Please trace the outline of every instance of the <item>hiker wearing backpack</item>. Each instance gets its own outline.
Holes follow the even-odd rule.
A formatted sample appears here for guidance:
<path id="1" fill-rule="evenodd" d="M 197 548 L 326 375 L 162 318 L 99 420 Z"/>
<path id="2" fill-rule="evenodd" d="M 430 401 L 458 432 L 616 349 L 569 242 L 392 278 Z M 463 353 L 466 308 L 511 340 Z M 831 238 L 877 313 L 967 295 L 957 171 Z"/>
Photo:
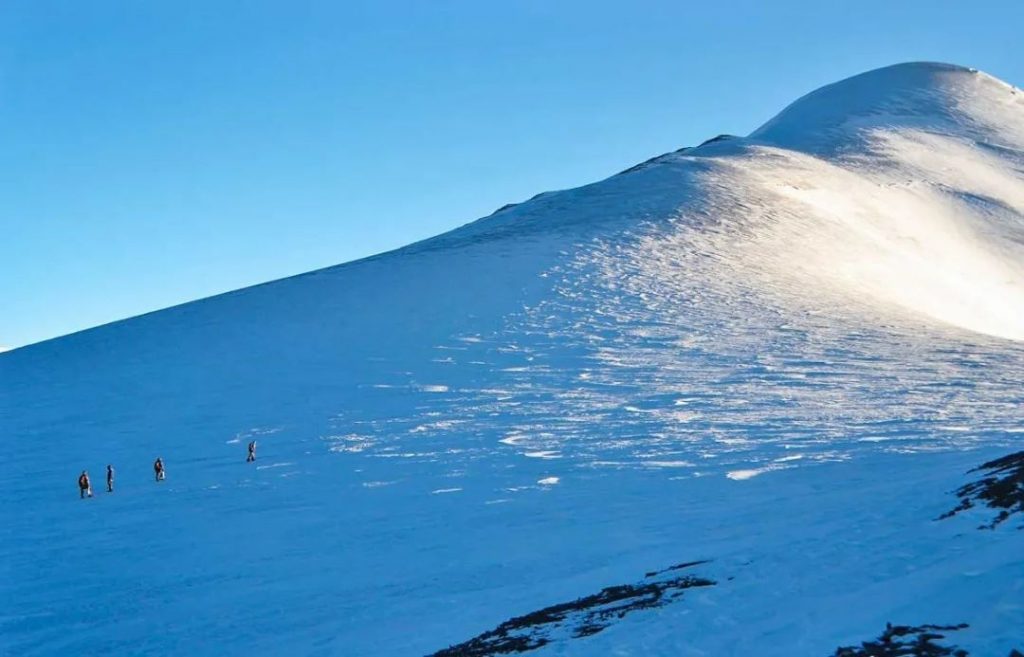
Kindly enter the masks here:
<path id="1" fill-rule="evenodd" d="M 91 483 L 87 471 L 83 470 L 78 479 L 78 483 L 80 490 L 80 499 L 84 499 L 86 497 L 92 497 Z"/>

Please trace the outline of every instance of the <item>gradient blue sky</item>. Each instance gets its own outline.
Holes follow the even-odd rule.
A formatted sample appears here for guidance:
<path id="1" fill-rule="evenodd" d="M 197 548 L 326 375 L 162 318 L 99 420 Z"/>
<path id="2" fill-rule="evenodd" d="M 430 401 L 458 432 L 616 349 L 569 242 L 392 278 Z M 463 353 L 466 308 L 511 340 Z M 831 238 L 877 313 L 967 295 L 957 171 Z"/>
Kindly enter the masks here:
<path id="1" fill-rule="evenodd" d="M 1020 47 L 1024 2 L 857 1 L 579 2 L 301 2 L 0 0 L 0 346 L 14 347 L 193 299 L 369 255 L 442 232 L 541 191 L 576 186 L 605 177 L 646 158 L 726 132 L 746 134 L 804 92 L 859 72 L 900 61 L 935 60 L 975 66 L 1017 85 L 1024 84 L 1024 59 Z"/>

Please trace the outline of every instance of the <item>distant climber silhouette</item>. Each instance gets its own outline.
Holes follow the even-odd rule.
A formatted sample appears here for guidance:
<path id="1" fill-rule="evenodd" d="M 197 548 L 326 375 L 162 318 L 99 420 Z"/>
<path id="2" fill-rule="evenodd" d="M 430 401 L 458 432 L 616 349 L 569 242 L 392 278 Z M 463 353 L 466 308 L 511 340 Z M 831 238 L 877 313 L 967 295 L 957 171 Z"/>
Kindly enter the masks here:
<path id="1" fill-rule="evenodd" d="M 112 466 L 108 464 L 107 467 L 106 474 L 107 492 L 113 492 L 114 480 L 114 470 Z"/>
<path id="2" fill-rule="evenodd" d="M 248 442 L 248 451 L 247 462 L 254 462 L 256 459 L 256 441 L 255 440 Z"/>
<path id="3" fill-rule="evenodd" d="M 159 456 L 154 463 L 155 480 L 158 482 L 165 479 L 165 470 L 164 465 L 162 460 Z"/>

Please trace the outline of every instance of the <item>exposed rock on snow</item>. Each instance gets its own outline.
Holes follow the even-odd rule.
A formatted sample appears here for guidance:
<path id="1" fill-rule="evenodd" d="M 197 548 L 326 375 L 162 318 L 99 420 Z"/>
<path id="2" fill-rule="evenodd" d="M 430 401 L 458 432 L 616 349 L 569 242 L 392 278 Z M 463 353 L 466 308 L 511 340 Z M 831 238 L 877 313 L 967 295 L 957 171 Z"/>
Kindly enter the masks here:
<path id="1" fill-rule="evenodd" d="M 713 586 L 716 582 L 699 576 L 686 575 L 651 581 L 607 587 L 595 594 L 579 598 L 571 602 L 554 605 L 505 621 L 492 630 L 483 633 L 465 642 L 434 653 L 431 657 L 488 657 L 496 655 L 527 652 L 559 640 L 569 640 L 594 635 L 633 612 L 664 606 L 680 599 L 686 589 Z M 645 580 L 678 570 L 707 562 L 697 561 L 682 564 L 647 574 Z"/>
<path id="2" fill-rule="evenodd" d="M 684 562 L 670 566 L 662 570 L 649 572 L 645 573 L 645 578 L 651 578 L 666 574 L 675 571 L 685 569 L 704 564 L 709 563 L 709 560 L 697 560 L 699 561 Z"/>
<path id="3" fill-rule="evenodd" d="M 834 657 L 968 657 L 969 653 L 954 646 L 943 645 L 946 634 L 968 628 L 966 624 L 949 626 L 930 625 L 914 626 L 889 626 L 877 640 L 865 642 L 859 647 L 848 647 L 840 648 L 835 652 Z"/>
<path id="4" fill-rule="evenodd" d="M 942 515 L 942 519 L 948 518 L 979 504 L 998 511 L 997 515 L 987 524 L 981 526 L 982 529 L 992 529 L 1016 514 L 1024 514 L 1024 450 L 987 462 L 969 473 L 985 473 L 984 477 L 976 481 L 965 485 L 956 491 L 962 502 L 954 509 Z M 1020 529 L 1024 529 L 1023 522 Z"/>
<path id="5" fill-rule="evenodd" d="M 971 653 L 948 643 L 947 634 L 969 628 L 968 624 L 950 625 L 893 626 L 889 624 L 878 639 L 862 643 L 860 647 L 845 647 L 837 649 L 832 657 L 969 657 Z M 1024 657 L 1022 653 L 1016 649 L 1012 649 L 1007 657 Z"/>

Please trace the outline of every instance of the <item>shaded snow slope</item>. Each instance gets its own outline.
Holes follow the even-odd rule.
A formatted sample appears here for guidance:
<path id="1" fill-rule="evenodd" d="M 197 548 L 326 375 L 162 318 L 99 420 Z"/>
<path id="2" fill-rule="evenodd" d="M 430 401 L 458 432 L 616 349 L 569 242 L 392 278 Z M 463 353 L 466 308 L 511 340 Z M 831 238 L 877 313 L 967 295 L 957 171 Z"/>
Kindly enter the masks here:
<path id="1" fill-rule="evenodd" d="M 957 501 L 966 471 L 1020 449 L 1024 323 L 1024 115 L 1020 92 L 982 73 L 945 65 L 912 63 L 873 72 L 812 92 L 751 135 L 673 152 L 594 185 L 539 196 L 450 233 L 380 256 L 196 302 L 0 355 L 0 488 L 5 496 L 0 549 L 0 654 L 425 655 L 463 644 L 511 620 L 577 600 L 607 601 L 602 592 L 681 562 L 707 561 L 696 574 L 713 582 L 666 604 L 644 606 L 591 633 L 584 624 L 546 625 L 536 654 L 824 655 L 877 638 L 887 624 L 960 626 L 954 641 L 973 655 L 1005 655 L 1024 644 L 1020 519 L 979 532 L 989 517 L 977 507 L 937 522 Z M 107 462 L 118 468 L 117 492 L 80 502 L 73 482 L 88 467 L 98 492 Z M 156 485 L 149 465 L 158 454 L 167 462 L 168 479 Z M 257 464 L 245 464 L 244 444 L 255 437 L 260 444 Z"/>

